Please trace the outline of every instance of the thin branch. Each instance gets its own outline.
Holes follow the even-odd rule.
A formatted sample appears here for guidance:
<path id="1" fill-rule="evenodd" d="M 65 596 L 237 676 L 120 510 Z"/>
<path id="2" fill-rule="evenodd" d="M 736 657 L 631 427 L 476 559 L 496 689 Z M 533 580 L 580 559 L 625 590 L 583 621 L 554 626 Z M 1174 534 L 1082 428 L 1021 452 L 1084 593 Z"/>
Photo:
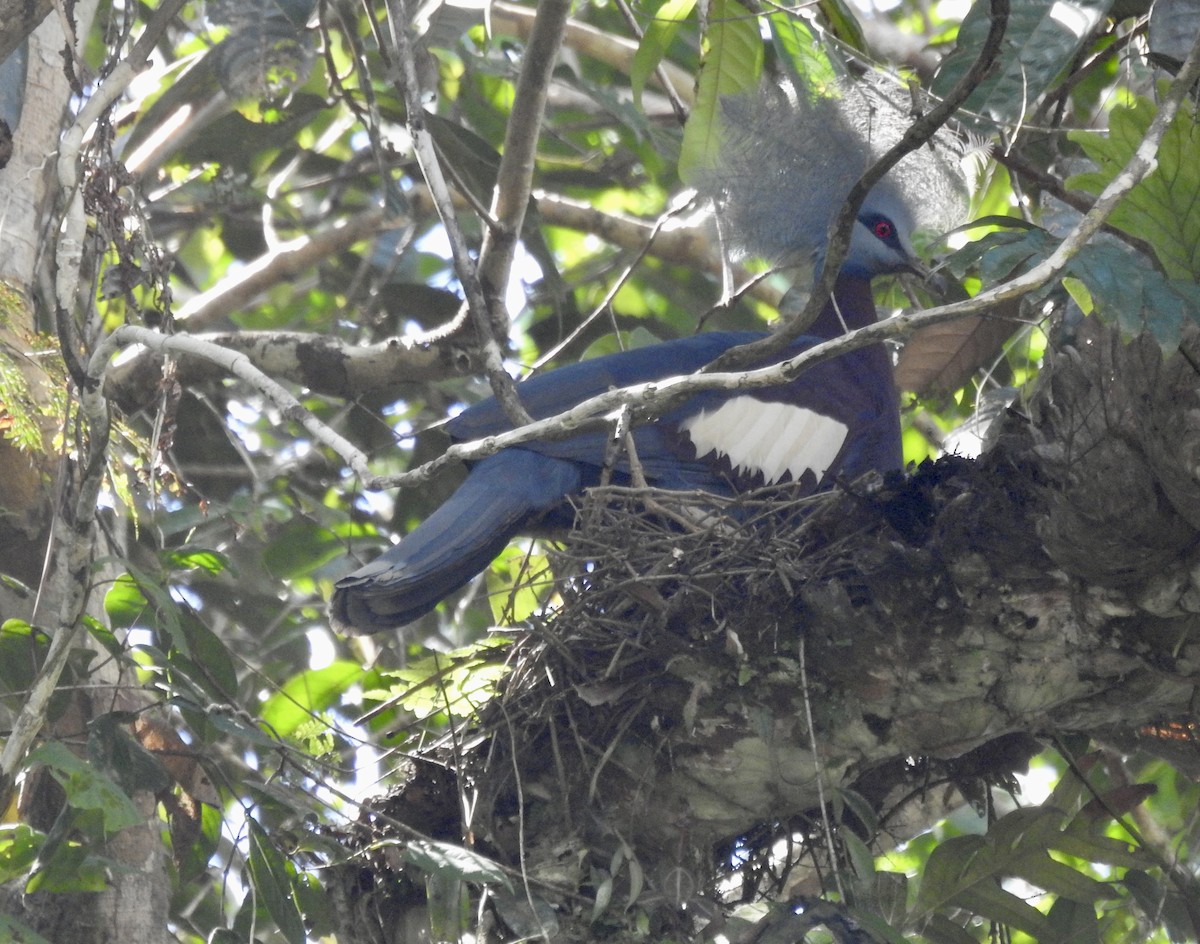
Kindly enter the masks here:
<path id="1" fill-rule="evenodd" d="M 516 395 L 512 380 L 504 369 L 502 351 L 491 326 L 487 298 L 480 283 L 478 272 L 456 218 L 454 203 L 437 155 L 433 140 L 424 120 L 424 110 L 414 51 L 408 33 L 410 19 L 407 0 L 390 0 L 388 22 L 395 55 L 401 66 L 400 82 L 406 107 L 408 126 L 418 163 L 429 187 L 448 239 L 455 269 L 466 296 L 465 310 L 454 320 L 452 331 L 470 321 L 475 327 L 488 378 L 499 403 L 513 422 L 526 422 L 528 416 Z M 490 226 L 493 221 L 484 220 Z"/>
<path id="2" fill-rule="evenodd" d="M 159 353 L 202 358 L 217 364 L 229 374 L 246 382 L 265 395 L 281 409 L 284 419 L 299 424 L 319 443 L 331 449 L 345 461 L 356 475 L 362 477 L 367 487 L 378 487 L 378 480 L 370 471 L 365 454 L 313 415 L 293 394 L 254 365 L 246 354 L 186 334 L 166 335 L 141 326 L 125 325 L 118 328 L 99 345 L 91 358 L 88 368 L 89 381 L 97 390 L 102 389 L 105 374 L 114 355 L 126 346 L 141 344 Z"/>
<path id="3" fill-rule="evenodd" d="M 208 289 L 191 298 L 175 312 L 175 323 L 192 331 L 201 330 L 239 310 L 246 308 L 273 286 L 296 277 L 357 242 L 375 234 L 389 225 L 389 216 L 385 211 L 376 209 L 359 213 L 345 220 L 343 224 L 318 233 L 297 237 L 279 244 L 276 248 L 243 266 Z"/>
<path id="4" fill-rule="evenodd" d="M 487 296 L 494 335 L 506 337 L 509 327 L 507 315 L 501 318 L 504 307 L 503 295 L 510 276 L 517 243 L 531 195 L 536 156 L 549 85 L 562 41 L 570 6 L 569 0 L 542 0 L 523 58 L 507 125 L 504 144 L 490 211 L 492 224 L 485 233 L 480 253 L 479 280 Z"/>

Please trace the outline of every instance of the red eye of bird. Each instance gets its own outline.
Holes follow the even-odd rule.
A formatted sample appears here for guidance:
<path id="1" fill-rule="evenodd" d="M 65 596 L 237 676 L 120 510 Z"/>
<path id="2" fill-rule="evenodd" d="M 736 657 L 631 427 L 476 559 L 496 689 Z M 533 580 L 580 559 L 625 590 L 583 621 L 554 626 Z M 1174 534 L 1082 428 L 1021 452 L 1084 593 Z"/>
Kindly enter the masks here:
<path id="1" fill-rule="evenodd" d="M 892 224 L 886 220 L 879 220 L 874 224 L 873 231 L 875 236 L 882 240 L 889 240 L 894 234 L 894 230 Z"/>

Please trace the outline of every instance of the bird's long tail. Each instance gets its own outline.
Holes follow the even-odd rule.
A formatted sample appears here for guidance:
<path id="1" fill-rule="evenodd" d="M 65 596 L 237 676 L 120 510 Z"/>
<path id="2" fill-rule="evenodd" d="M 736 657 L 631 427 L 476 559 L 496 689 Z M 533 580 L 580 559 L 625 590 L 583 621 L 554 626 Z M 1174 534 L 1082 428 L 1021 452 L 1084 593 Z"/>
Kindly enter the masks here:
<path id="1" fill-rule="evenodd" d="M 580 489 L 580 472 L 575 464 L 519 449 L 508 449 L 476 464 L 460 488 L 436 511 L 400 542 L 375 560 L 337 582 L 330 609 L 334 627 L 341 632 L 355 634 L 372 633 L 404 625 L 431 610 L 439 601 L 468 582 L 496 557 L 513 536 L 561 503 L 565 496 Z"/>

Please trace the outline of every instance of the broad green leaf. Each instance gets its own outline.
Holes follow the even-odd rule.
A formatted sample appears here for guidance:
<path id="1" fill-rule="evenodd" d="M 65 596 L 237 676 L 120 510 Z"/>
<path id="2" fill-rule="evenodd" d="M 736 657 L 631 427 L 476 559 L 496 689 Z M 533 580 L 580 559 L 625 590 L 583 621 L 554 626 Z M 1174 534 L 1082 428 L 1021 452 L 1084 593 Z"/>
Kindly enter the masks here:
<path id="1" fill-rule="evenodd" d="M 1158 152 L 1156 168 L 1124 198 L 1109 217 L 1109 223 L 1150 244 L 1169 279 L 1200 279 L 1200 199 L 1200 139 L 1195 111 L 1183 106 L 1166 132 Z M 1069 135 L 1097 166 L 1096 170 L 1069 178 L 1068 186 L 1099 194 L 1125 165 L 1137 149 L 1158 110 L 1150 99 L 1140 98 L 1130 105 L 1117 106 L 1110 114 L 1108 132 L 1076 131 Z"/>
<path id="2" fill-rule="evenodd" d="M 999 883 L 1003 878 L 1018 877 L 1043 887 L 1049 885 L 1089 900 L 1102 896 L 1095 884 L 1082 875 L 1069 879 L 1062 870 L 1073 870 L 1050 859 L 1046 851 L 1060 835 L 1066 813 L 1050 807 L 1031 807 L 1014 810 L 993 824 L 985 836 L 963 836 L 944 841 L 934 849 L 927 864 L 918 895 L 915 911 L 929 915 L 946 907 L 963 908 L 988 919 L 1011 925 L 1035 937 L 1044 938 L 1048 931 L 1045 915 L 1019 897 L 1004 890 Z"/>
<path id="3" fill-rule="evenodd" d="M 1050 848 L 1087 862 L 1105 864 L 1118 867 L 1145 868 L 1152 864 L 1152 859 L 1128 843 L 1108 836 L 1088 834 L 1089 824 L 1077 820 L 1064 832 L 1052 838 Z"/>
<path id="4" fill-rule="evenodd" d="M 365 669 L 355 661 L 340 660 L 320 669 L 302 671 L 291 678 L 265 702 L 260 714 L 263 723 L 279 737 L 288 738 L 302 725 L 337 701 L 346 690 L 365 676 Z"/>
<path id="5" fill-rule="evenodd" d="M 454 167 L 458 176 L 483 206 L 490 204 L 501 159 L 498 151 L 487 140 L 461 124 L 428 112 L 423 117 L 440 157 L 450 166 Z"/>
<path id="6" fill-rule="evenodd" d="M 172 786 L 173 782 L 160 757 L 144 748 L 131 734 L 128 725 L 134 720 L 129 714 L 121 712 L 106 712 L 93 719 L 88 726 L 87 750 L 89 759 L 101 769 L 111 773 L 121 788 L 130 795 L 143 791 L 156 794 Z"/>
<path id="7" fill-rule="evenodd" d="M 714 0 L 709 7 L 709 25 L 704 41 L 705 50 L 696 101 L 685 127 L 679 163 L 679 175 L 687 183 L 694 182 L 702 170 L 713 165 L 715 155 L 722 145 L 721 98 L 752 90 L 757 87 L 763 64 L 763 50 L 756 17 L 734 0 Z"/>
<path id="8" fill-rule="evenodd" d="M 121 574 L 115 579 L 104 597 L 105 613 L 114 626 L 121 628 L 127 628 L 133 625 L 144 615 L 149 603 L 136 582 L 129 574 Z"/>
<path id="9" fill-rule="evenodd" d="M 44 658 L 49 645 L 49 636 L 25 622 L 17 620 L 6 620 L 0 628 L 0 695 L 13 696 L 12 707 L 17 710 L 24 701 Z"/>
<path id="10" fill-rule="evenodd" d="M 1186 904 L 1175 889 L 1162 883 L 1159 879 L 1143 871 L 1130 869 L 1122 879 L 1144 913 L 1165 924 L 1172 941 L 1190 941 L 1195 939 L 1196 928 L 1192 922 Z"/>
<path id="11" fill-rule="evenodd" d="M 215 701 L 232 702 L 236 700 L 238 688 L 237 675 L 232 656 L 224 641 L 198 616 L 188 613 L 180 620 L 180 628 L 187 643 L 189 656 L 177 650 L 168 656 L 171 667 L 180 672 L 185 672 L 194 683 L 205 690 Z"/>
<path id="12" fill-rule="evenodd" d="M 1021 863 L 1020 877 L 1036 886 L 1054 894 L 1079 902 L 1090 903 L 1104 898 L 1115 897 L 1116 893 L 1112 888 L 1084 874 L 1075 868 L 1046 856 Z"/>
<path id="13" fill-rule="evenodd" d="M 921 936 L 933 944 L 979 944 L 978 940 L 959 925 L 940 913 L 931 916 L 920 928 Z"/>
<path id="14" fill-rule="evenodd" d="M 257 821 L 251 818 L 249 822 L 249 870 L 258 902 L 264 906 L 289 944 L 306 944 L 307 938 L 285 859 L 274 845 L 269 835 Z"/>
<path id="15" fill-rule="evenodd" d="M 965 110 L 995 119 L 997 123 L 1014 123 L 1026 116 L 1041 96 L 1070 63 L 1095 26 L 1107 13 L 1113 0 L 1062 0 L 1053 4 L 1040 0 L 1013 0 L 1001 51 L 1000 70 L 980 84 L 966 101 Z M 931 88 L 936 96 L 945 96 L 976 60 L 990 28 L 989 3 L 985 0 L 976 0 L 960 27 L 956 49 L 942 62 Z"/>
<path id="16" fill-rule="evenodd" d="M 988 840 L 1002 857 L 1021 856 L 1031 849 L 1038 852 L 1045 849 L 1050 841 L 1059 834 L 1067 816 L 1063 811 L 1050 807 L 1040 806 L 1015 809 L 1001 818 L 989 828 L 987 835 Z M 989 873 L 996 867 L 994 859 L 992 863 L 985 863 Z"/>
<path id="17" fill-rule="evenodd" d="M 52 944 L 48 940 L 23 923 L 7 915 L 0 913 L 0 940 L 6 941 L 12 944 Z"/>
<path id="18" fill-rule="evenodd" d="M 631 86 L 635 105 L 640 109 L 642 95 L 646 83 L 665 55 L 671 43 L 677 34 L 682 23 L 691 13 L 697 0 L 666 0 L 651 11 L 649 24 L 646 28 L 633 60 L 630 73 Z"/>
<path id="19" fill-rule="evenodd" d="M 0 826 L 0 882 L 6 883 L 25 875 L 34 863 L 45 838 L 43 834 L 35 831 L 25 824 Z"/>
<path id="20" fill-rule="evenodd" d="M 984 837 L 977 835 L 966 835 L 945 840 L 933 849 L 922 874 L 914 910 L 927 913 L 935 911 L 949 903 L 957 894 L 964 876 L 968 871 L 977 857 L 987 853 L 988 845 Z"/>
<path id="21" fill-rule="evenodd" d="M 103 829 L 107 836 L 143 821 L 143 817 L 127 794 L 111 779 L 85 760 L 75 755 L 62 742 L 50 741 L 41 745 L 29 755 L 29 765 L 42 764 L 49 768 L 55 779 L 63 788 L 68 804 L 75 809 L 95 811 L 100 814 Z"/>
<path id="22" fill-rule="evenodd" d="M 1047 916 L 1050 927 L 1050 940 L 1068 942 L 1072 944 L 1100 944 L 1101 939 L 1099 922 L 1095 907 L 1089 903 L 1083 903 L 1066 898 L 1060 898 L 1052 906 Z"/>
<path id="23" fill-rule="evenodd" d="M 817 4 L 829 32 L 842 43 L 854 50 L 870 55 L 870 50 L 853 8 L 843 0 L 818 0 Z"/>
<path id="24" fill-rule="evenodd" d="M 808 89 L 820 95 L 838 79 L 838 73 L 822 45 L 805 20 L 783 10 L 779 10 L 766 15 L 775 47 L 779 50 L 783 62 L 789 66 L 794 76 Z"/>
<path id="25" fill-rule="evenodd" d="M 507 644 L 501 637 L 494 637 L 481 643 L 446 654 L 434 654 L 427 658 L 412 662 L 405 668 L 378 674 L 379 683 L 393 682 L 389 687 L 371 688 L 364 692 L 364 697 L 381 701 L 395 701 L 402 707 L 420 717 L 424 717 L 445 712 L 458 717 L 470 717 L 495 694 L 495 685 L 509 673 L 509 667 L 486 650 Z"/>
<path id="26" fill-rule="evenodd" d="M 227 571 L 231 565 L 227 556 L 211 549 L 185 545 L 169 552 L 168 560 L 173 569 L 190 570 L 198 569 L 214 575 Z"/>
<path id="27" fill-rule="evenodd" d="M 909 944 L 908 939 L 893 927 L 877 915 L 859 910 L 852 910 L 856 922 L 871 931 L 877 939 L 888 944 Z"/>
<path id="28" fill-rule="evenodd" d="M 998 922 L 1023 931 L 1031 936 L 1049 942 L 1050 926 L 1045 915 L 1022 898 L 1003 889 L 996 881 L 989 880 L 976 883 L 960 891 L 954 898 L 955 905 L 992 921 Z"/>
<path id="29" fill-rule="evenodd" d="M 266 547 L 262 560 L 266 571 L 281 579 L 289 579 L 310 574 L 314 566 L 345 552 L 345 541 L 334 530 L 310 520 L 295 518 L 277 533 Z"/>
<path id="30" fill-rule="evenodd" d="M 52 838 L 46 844 L 53 849 L 47 854 L 47 847 L 43 849 L 38 871 L 33 874 L 25 885 L 25 893 L 46 892 L 73 893 L 103 891 L 108 885 L 108 877 L 114 864 L 91 854 L 88 849 L 90 845 L 74 840 L 54 844 Z"/>
<path id="31" fill-rule="evenodd" d="M 404 844 L 402 855 L 406 861 L 429 874 L 437 874 L 479 884 L 498 884 L 511 891 L 512 887 L 508 876 L 498 863 L 472 850 L 454 844 L 430 840 L 415 840 Z"/>

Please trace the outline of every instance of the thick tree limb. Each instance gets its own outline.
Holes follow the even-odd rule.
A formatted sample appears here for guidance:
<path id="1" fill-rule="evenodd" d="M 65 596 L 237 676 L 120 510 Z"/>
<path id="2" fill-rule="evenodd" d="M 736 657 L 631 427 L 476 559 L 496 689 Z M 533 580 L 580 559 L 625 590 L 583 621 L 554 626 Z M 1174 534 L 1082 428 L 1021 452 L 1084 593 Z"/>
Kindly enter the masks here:
<path id="1" fill-rule="evenodd" d="M 353 400 L 387 391 L 397 393 L 405 384 L 436 381 L 467 372 L 473 364 L 470 353 L 445 343 L 434 346 L 416 345 L 397 338 L 370 345 L 352 345 L 324 335 L 295 332 L 245 331 L 226 334 L 198 334 L 174 335 L 198 340 L 206 351 L 214 347 L 246 357 L 253 366 L 271 378 L 282 379 L 319 394 Z M 105 376 L 105 395 L 120 401 L 127 412 L 140 408 L 155 389 L 161 376 L 162 352 L 157 348 L 110 369 Z M 205 356 L 181 358 L 177 366 L 177 379 L 186 386 L 199 385 L 227 377 L 221 364 Z"/>
<path id="2" fill-rule="evenodd" d="M 54 7 L 54 0 L 0 0 L 0 60 L 7 58 L 33 31 Z"/>

